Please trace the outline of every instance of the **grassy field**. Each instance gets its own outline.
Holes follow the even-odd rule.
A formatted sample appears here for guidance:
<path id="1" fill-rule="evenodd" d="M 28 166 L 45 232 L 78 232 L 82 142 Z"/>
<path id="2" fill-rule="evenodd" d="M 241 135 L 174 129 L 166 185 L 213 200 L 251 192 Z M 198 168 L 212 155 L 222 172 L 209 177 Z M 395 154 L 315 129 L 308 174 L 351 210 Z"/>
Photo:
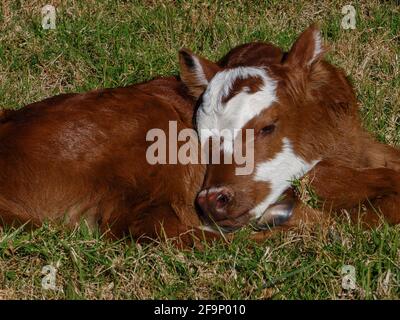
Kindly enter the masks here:
<path id="1" fill-rule="evenodd" d="M 299 32 L 313 22 L 319 22 L 325 41 L 331 45 L 328 60 L 342 67 L 355 85 L 365 126 L 380 140 L 393 145 L 400 145 L 400 5 L 394 1 L 267 1 L 263 3 L 248 1 L 213 2 L 92 0 L 86 1 L 29 1 L 3 0 L 0 9 L 0 105 L 5 108 L 15 108 L 62 92 L 85 91 L 93 88 L 122 86 L 150 79 L 157 76 L 178 74 L 177 52 L 180 47 L 187 47 L 212 59 L 217 59 L 235 45 L 255 40 L 271 41 L 287 50 Z M 326 230 L 300 230 L 278 235 L 259 245 L 248 240 L 248 230 L 242 230 L 231 245 L 213 244 L 200 251 L 179 252 L 168 244 L 144 246 L 133 245 L 124 241 L 112 243 L 104 240 L 99 234 L 90 232 L 84 227 L 70 232 L 50 225 L 31 232 L 16 230 L 0 230 L 0 299 L 40 299 L 44 298 L 91 299 L 197 298 L 230 299 L 400 299 L 400 228 L 384 225 L 375 231 L 367 231 L 338 219 Z M 40 8 L 49 2 L 57 8 L 56 30 L 42 30 Z M 356 10 L 356 29 L 341 29 L 342 5 L 353 4 Z M 354 266 L 356 274 L 355 290 L 343 290 L 341 269 L 345 264 Z M 42 268 L 47 265 L 57 267 L 55 289 L 43 290 L 42 285 Z"/>

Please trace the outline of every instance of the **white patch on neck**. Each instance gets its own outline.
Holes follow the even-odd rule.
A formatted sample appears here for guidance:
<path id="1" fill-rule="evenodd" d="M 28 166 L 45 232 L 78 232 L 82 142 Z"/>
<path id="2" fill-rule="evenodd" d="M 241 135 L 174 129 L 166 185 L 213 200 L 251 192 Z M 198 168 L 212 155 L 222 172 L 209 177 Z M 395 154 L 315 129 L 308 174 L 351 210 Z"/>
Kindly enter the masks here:
<path id="1" fill-rule="evenodd" d="M 284 138 L 282 151 L 281 151 L 272 159 L 257 165 L 254 180 L 268 182 L 271 189 L 269 194 L 263 201 L 249 212 L 256 218 L 261 217 L 268 207 L 277 201 L 284 191 L 288 189 L 293 179 L 297 179 L 301 177 L 314 167 L 320 160 L 313 161 L 309 163 L 294 153 L 292 145 L 289 139 Z"/>
<path id="2" fill-rule="evenodd" d="M 246 123 L 258 115 L 264 110 L 270 107 L 273 102 L 277 101 L 276 92 L 277 82 L 270 78 L 264 69 L 255 67 L 239 67 L 237 68 L 222 71 L 216 74 L 209 84 L 203 96 L 203 101 L 196 115 L 197 128 L 200 135 L 200 139 L 202 146 L 206 142 L 208 138 L 224 131 L 226 132 L 230 130 L 232 134 L 222 135 L 224 138 L 224 151 L 232 153 L 233 147 L 233 142 L 236 136 Z M 233 84 L 236 79 L 245 79 L 250 77 L 257 77 L 261 78 L 263 84 L 260 91 L 254 93 L 250 93 L 248 88 L 245 88 L 226 103 L 222 103 L 223 98 L 229 94 Z"/>
<path id="3" fill-rule="evenodd" d="M 193 61 L 195 66 L 195 74 L 198 82 L 203 85 L 206 86 L 208 85 L 208 81 L 205 75 L 202 67 L 197 57 L 192 56 Z"/>

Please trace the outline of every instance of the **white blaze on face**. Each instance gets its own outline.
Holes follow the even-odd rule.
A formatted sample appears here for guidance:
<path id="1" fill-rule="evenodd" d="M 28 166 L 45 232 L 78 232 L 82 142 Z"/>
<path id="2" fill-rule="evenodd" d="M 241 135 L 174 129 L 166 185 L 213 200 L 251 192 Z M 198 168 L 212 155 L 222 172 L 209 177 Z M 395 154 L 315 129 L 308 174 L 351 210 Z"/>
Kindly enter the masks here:
<path id="1" fill-rule="evenodd" d="M 283 138 L 283 147 L 281 151 L 275 155 L 273 159 L 264 162 L 257 165 L 254 180 L 259 181 L 268 182 L 270 185 L 270 192 L 266 198 L 254 208 L 250 212 L 255 219 L 261 217 L 267 208 L 278 200 L 281 195 L 289 188 L 293 179 L 296 179 L 301 177 L 314 167 L 319 161 L 317 160 L 309 163 L 294 153 L 292 145 L 288 138 Z"/>
<path id="2" fill-rule="evenodd" d="M 276 81 L 270 78 L 264 69 L 255 67 L 240 67 L 232 69 L 225 70 L 216 74 L 208 85 L 203 97 L 202 103 L 198 110 L 196 117 L 197 127 L 199 134 L 202 147 L 209 137 L 224 137 L 224 142 L 223 147 L 225 152 L 233 153 L 233 142 L 238 133 L 248 121 L 260 114 L 264 110 L 270 107 L 273 102 L 277 100 L 276 95 Z M 246 79 L 251 77 L 257 77 L 261 79 L 263 84 L 258 92 L 251 93 L 245 88 L 225 103 L 222 102 L 224 97 L 228 96 L 236 79 Z"/>

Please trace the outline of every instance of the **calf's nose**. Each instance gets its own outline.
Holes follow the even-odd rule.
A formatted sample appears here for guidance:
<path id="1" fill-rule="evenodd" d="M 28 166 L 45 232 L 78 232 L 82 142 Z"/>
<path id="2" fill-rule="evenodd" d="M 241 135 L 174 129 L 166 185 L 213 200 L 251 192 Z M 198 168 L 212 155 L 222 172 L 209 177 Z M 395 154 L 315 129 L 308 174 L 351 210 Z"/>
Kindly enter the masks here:
<path id="1" fill-rule="evenodd" d="M 211 216 L 215 221 L 221 220 L 226 218 L 228 204 L 232 201 L 233 195 L 232 191 L 225 187 L 221 187 L 217 188 L 213 188 L 205 189 L 200 192 L 197 197 L 197 202 L 201 209 L 203 214 L 207 216 Z"/>

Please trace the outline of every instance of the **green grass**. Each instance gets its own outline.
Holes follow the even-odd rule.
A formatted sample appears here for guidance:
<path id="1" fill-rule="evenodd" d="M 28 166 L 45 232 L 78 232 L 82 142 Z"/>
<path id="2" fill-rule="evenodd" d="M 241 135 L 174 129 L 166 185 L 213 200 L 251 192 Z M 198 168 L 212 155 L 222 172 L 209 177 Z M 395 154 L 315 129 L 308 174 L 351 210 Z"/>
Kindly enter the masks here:
<path id="1" fill-rule="evenodd" d="M 49 1 L 5 1 L 0 6 L 0 105 L 5 108 L 15 108 L 62 92 L 83 91 L 101 87 L 116 87 L 147 80 L 157 76 L 178 74 L 177 52 L 180 47 L 187 47 L 211 59 L 218 59 L 233 46 L 255 40 L 271 41 L 287 50 L 298 33 L 314 21 L 319 22 L 325 41 L 331 45 L 328 60 L 344 68 L 354 84 L 360 103 L 360 111 L 366 127 L 381 141 L 394 145 L 400 145 L 400 9 L 393 0 L 386 2 L 371 0 L 356 3 L 357 23 L 355 30 L 343 30 L 340 26 L 342 6 L 348 1 L 267 1 L 263 2 L 159 1 L 51 1 L 57 8 L 57 30 L 45 30 L 41 28 L 40 8 Z M 400 299 L 400 228 L 384 226 L 369 232 L 339 220 L 327 230 L 301 230 L 275 236 L 260 245 L 248 240 L 248 230 L 241 231 L 232 245 L 213 244 L 201 251 L 180 252 L 167 244 L 161 245 L 139 246 L 126 241 L 110 242 L 84 228 L 66 232 L 61 227 L 47 226 L 31 232 L 12 229 L 0 231 L 0 298 L 87 298 L 109 299 L 176 298 L 335 299 L 339 298 L 362 299 Z M 57 266 L 56 291 L 41 289 L 42 267 L 49 264 Z M 349 293 L 341 288 L 343 264 L 355 266 L 357 288 Z"/>
<path id="2" fill-rule="evenodd" d="M 141 299 L 145 298 L 168 299 L 204 298 L 211 299 L 334 299 L 342 298 L 365 299 L 399 298 L 400 290 L 399 275 L 400 229 L 383 226 L 377 230 L 366 231 L 342 221 L 327 230 L 315 230 L 311 232 L 291 232 L 279 235 L 261 245 L 248 240 L 249 230 L 242 230 L 230 246 L 219 243 L 211 244 L 201 251 L 179 251 L 169 244 L 140 246 L 130 244 L 126 241 L 106 242 L 98 233 L 91 234 L 84 226 L 74 231 L 69 231 L 47 226 L 29 233 L 15 230 L 0 234 L 0 297 L 8 298 L 127 299 Z M 57 290 L 43 290 L 41 286 L 42 275 L 41 270 L 44 265 L 57 266 L 56 281 Z M 356 290 L 344 291 L 341 286 L 342 279 L 341 270 L 344 265 L 353 265 L 356 270 Z"/>

